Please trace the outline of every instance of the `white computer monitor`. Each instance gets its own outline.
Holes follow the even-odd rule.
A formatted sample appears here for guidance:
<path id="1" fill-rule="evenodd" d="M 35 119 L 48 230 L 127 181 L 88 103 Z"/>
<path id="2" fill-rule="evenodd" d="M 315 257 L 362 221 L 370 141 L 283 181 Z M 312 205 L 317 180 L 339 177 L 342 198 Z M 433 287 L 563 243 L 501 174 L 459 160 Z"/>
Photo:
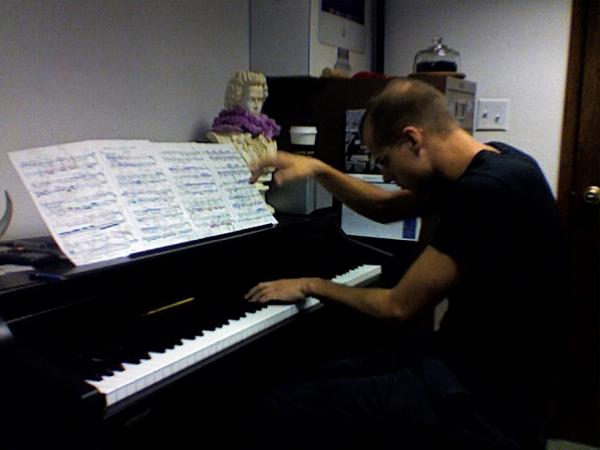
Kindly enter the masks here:
<path id="1" fill-rule="evenodd" d="M 321 42 L 341 48 L 363 53 L 366 47 L 365 0 L 320 0 L 318 27 L 318 37 Z"/>
<path id="2" fill-rule="evenodd" d="M 346 206 L 342 204 L 341 221 L 341 228 L 347 234 L 351 236 L 381 239 L 401 240 L 412 241 L 418 241 L 421 228 L 421 217 L 408 219 L 397 222 L 384 224 L 378 223 L 362 216 Z M 352 176 L 387 190 L 395 190 L 400 188 L 394 184 L 388 183 L 384 183 L 382 175 L 349 174 Z"/>

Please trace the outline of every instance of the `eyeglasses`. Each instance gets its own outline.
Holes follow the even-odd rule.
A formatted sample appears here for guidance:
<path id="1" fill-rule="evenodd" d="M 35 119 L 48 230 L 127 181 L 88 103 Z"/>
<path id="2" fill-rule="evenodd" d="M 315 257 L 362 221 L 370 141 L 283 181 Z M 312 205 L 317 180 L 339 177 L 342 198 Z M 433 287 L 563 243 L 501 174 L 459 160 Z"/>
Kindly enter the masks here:
<path id="1" fill-rule="evenodd" d="M 376 158 L 375 159 L 375 166 L 376 166 L 378 170 L 383 170 L 388 167 L 389 163 L 389 156 L 387 155 L 382 155 Z"/>
<path id="2" fill-rule="evenodd" d="M 394 150 L 402 146 L 409 141 L 405 137 L 400 138 L 395 146 L 391 147 L 382 148 L 382 154 L 377 157 L 375 157 L 374 161 L 375 165 L 378 170 L 382 170 L 388 168 L 390 163 L 389 151 L 391 151 L 390 148 Z"/>

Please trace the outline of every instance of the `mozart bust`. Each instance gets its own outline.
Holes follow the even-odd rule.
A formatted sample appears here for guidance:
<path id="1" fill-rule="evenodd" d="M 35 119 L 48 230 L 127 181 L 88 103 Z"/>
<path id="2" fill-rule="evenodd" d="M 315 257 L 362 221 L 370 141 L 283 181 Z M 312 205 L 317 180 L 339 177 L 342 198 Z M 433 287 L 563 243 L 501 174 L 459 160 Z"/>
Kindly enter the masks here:
<path id="1" fill-rule="evenodd" d="M 274 139 L 279 133 L 281 129 L 274 120 L 261 112 L 264 103 L 268 95 L 268 88 L 265 75 L 259 72 L 245 71 L 238 71 L 229 82 L 226 90 L 224 108 L 214 120 L 210 132 L 206 134 L 209 141 L 219 143 L 227 143 L 233 145 L 243 158 L 247 165 L 251 166 L 256 159 L 266 156 L 274 156 L 277 151 L 277 143 Z M 258 180 L 255 185 L 264 198 L 268 189 L 267 183 L 272 180 L 272 169 L 267 171 Z M 274 210 L 271 206 L 267 205 L 272 213 Z"/>
<path id="2" fill-rule="evenodd" d="M 265 155 L 274 155 L 277 150 L 277 144 L 274 138 L 280 133 L 280 128 L 275 121 L 261 112 L 264 102 L 269 94 L 265 75 L 259 72 L 243 71 L 238 71 L 230 81 L 227 87 L 225 98 L 225 107 L 214 120 L 211 131 L 206 136 L 211 142 L 226 143 L 231 143 L 240 153 L 247 164 L 251 165 L 256 158 Z"/>

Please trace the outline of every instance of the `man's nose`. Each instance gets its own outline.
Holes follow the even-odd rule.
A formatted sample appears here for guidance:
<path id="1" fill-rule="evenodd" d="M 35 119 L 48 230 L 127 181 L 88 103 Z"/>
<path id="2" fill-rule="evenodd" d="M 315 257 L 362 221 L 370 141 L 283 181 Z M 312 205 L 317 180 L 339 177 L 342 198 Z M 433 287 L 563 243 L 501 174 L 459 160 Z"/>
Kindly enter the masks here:
<path id="1" fill-rule="evenodd" d="M 394 176 L 388 171 L 384 169 L 383 171 L 382 169 L 382 176 L 384 183 L 388 183 L 396 181 L 395 180 Z"/>

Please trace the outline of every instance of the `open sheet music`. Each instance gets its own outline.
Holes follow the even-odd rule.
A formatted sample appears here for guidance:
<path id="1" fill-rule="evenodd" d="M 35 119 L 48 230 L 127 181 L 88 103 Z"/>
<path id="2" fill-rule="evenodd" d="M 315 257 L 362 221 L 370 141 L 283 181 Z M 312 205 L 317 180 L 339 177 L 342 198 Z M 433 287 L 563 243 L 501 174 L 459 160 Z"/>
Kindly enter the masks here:
<path id="1" fill-rule="evenodd" d="M 243 159 L 232 146 L 219 144 L 179 143 L 157 143 L 148 141 L 116 140 L 96 140 L 79 142 L 11 152 L 9 156 L 56 242 L 68 258 L 76 265 L 103 261 L 161 247 L 264 225 L 276 223 L 258 190 L 248 183 L 250 173 Z"/>

